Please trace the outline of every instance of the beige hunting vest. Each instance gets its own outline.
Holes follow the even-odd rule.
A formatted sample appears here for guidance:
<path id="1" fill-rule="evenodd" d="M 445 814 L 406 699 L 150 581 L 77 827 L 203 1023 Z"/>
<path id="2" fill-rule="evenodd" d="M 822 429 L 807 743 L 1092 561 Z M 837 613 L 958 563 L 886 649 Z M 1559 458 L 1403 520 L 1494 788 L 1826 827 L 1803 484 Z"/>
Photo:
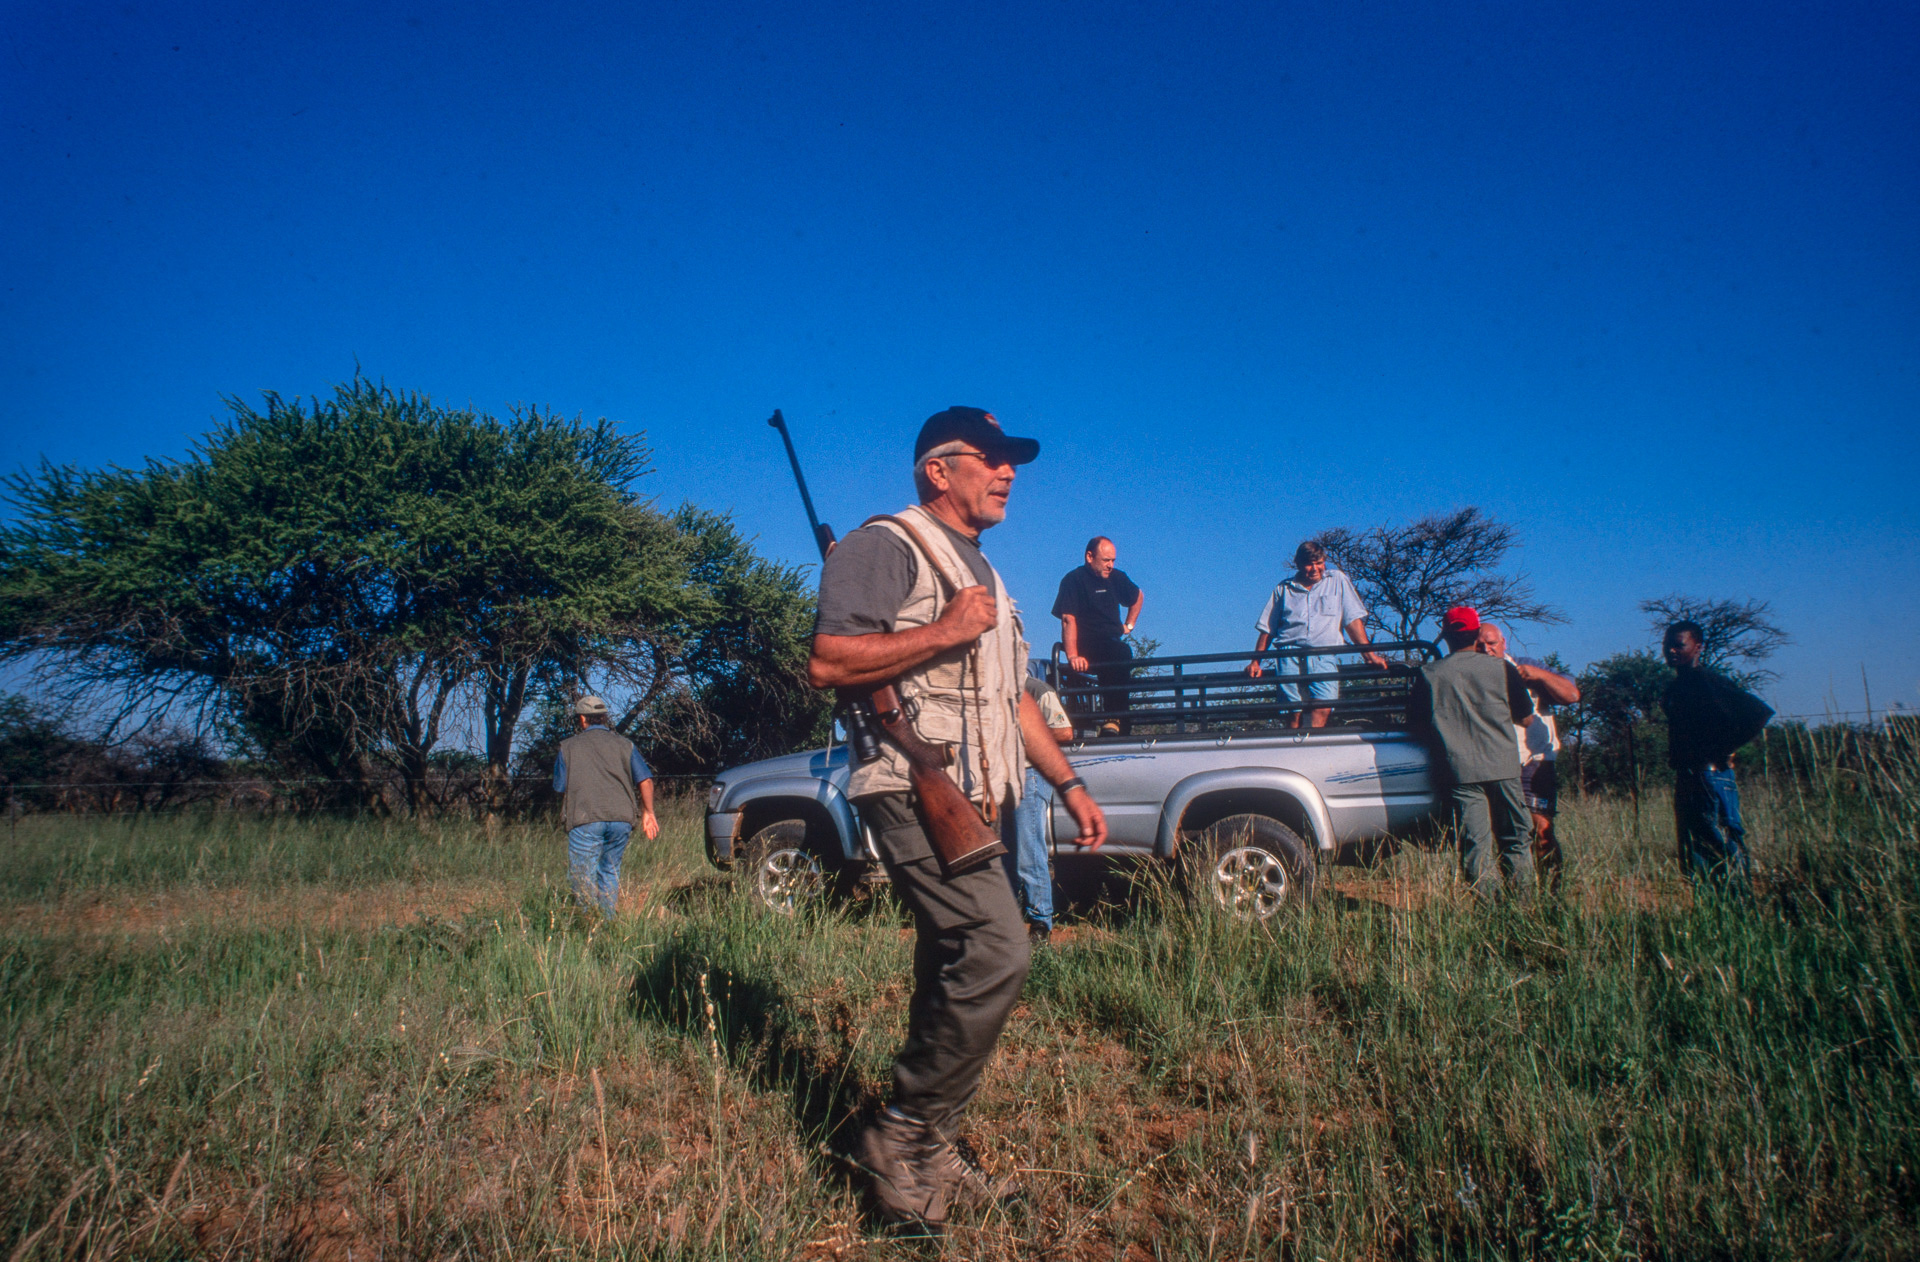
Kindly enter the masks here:
<path id="1" fill-rule="evenodd" d="M 949 650 L 904 673 L 896 683 L 906 713 L 922 739 L 954 748 L 948 773 L 973 802 L 1001 804 L 1021 797 L 1026 763 L 1019 723 L 1019 705 L 1028 656 L 1022 625 L 1003 581 L 993 570 L 998 624 L 974 643 Z M 895 617 L 895 629 L 932 624 L 945 609 L 951 588 L 977 585 L 972 573 L 937 520 L 916 505 L 899 512 L 934 554 L 932 564 L 913 538 L 891 521 L 872 523 L 899 536 L 919 560 L 914 585 Z M 879 761 L 856 765 L 850 776 L 849 797 L 909 791 L 908 760 L 891 742 L 882 741 Z"/>

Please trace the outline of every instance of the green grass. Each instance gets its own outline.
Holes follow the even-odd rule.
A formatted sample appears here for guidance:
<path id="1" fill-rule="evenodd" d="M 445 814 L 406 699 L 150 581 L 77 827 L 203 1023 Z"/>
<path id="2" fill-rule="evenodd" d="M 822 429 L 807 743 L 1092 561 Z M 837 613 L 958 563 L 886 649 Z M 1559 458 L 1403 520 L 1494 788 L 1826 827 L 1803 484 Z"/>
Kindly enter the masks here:
<path id="1" fill-rule="evenodd" d="M 660 842 L 628 851 L 625 918 L 595 927 L 567 907 L 558 830 L 204 817 L 22 820 L 0 877 L 0 1246 L 18 1257 L 295 1256 L 905 1257 L 924 1247 L 875 1239 L 841 1152 L 880 1093 L 903 1024 L 909 938 L 885 897 L 787 920 L 765 916 L 701 861 L 697 806 L 678 802 Z M 995 1165 L 1024 1170 L 1025 1205 L 956 1228 L 952 1257 L 1521 1257 L 1618 1258 L 1904 1257 L 1920 1254 L 1920 1012 L 1912 934 L 1920 874 L 1911 764 L 1746 793 L 1753 841 L 1766 876 L 1753 903 L 1693 898 L 1676 874 L 1664 802 L 1572 801 L 1561 821 L 1573 865 L 1562 897 L 1482 912 L 1460 894 L 1449 856 L 1406 851 L 1369 870 L 1339 868 L 1312 907 L 1256 927 L 1198 914 L 1152 872 L 1126 898 L 1081 910 L 1058 946 L 1042 953 L 972 1116 L 973 1139 Z"/>

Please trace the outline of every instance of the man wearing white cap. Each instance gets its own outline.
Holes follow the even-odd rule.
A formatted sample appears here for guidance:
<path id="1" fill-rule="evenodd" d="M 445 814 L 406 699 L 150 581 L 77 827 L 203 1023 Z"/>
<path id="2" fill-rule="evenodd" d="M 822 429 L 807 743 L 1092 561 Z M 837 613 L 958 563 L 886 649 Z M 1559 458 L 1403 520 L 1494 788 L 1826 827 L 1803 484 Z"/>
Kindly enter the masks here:
<path id="1" fill-rule="evenodd" d="M 580 731 L 560 744 L 552 787 L 563 796 L 563 814 L 568 831 L 570 881 L 575 897 L 584 907 L 597 908 L 608 917 L 615 915 L 620 866 L 636 815 L 648 840 L 657 838 L 660 829 L 653 808 L 653 779 L 651 770 L 632 742 L 610 728 L 610 709 L 602 698 L 590 695 L 578 699 L 573 708 Z"/>

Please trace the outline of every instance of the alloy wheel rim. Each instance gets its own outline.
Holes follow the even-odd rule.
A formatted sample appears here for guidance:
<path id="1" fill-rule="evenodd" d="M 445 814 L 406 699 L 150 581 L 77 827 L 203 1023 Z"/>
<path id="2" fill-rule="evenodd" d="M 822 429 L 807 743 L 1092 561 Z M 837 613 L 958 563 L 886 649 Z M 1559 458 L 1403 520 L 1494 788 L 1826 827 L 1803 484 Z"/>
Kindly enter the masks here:
<path id="1" fill-rule="evenodd" d="M 1291 884 L 1284 865 L 1270 852 L 1258 847 L 1246 846 L 1233 849 L 1220 856 L 1213 868 L 1213 894 L 1217 904 L 1232 915 L 1243 918 L 1264 920 L 1274 914 L 1286 900 Z"/>
<path id="2" fill-rule="evenodd" d="M 793 914 L 800 904 L 816 893 L 822 877 L 821 865 L 814 856 L 796 848 L 784 848 L 770 853 L 760 863 L 756 880 L 758 894 L 765 905 L 782 914 Z"/>

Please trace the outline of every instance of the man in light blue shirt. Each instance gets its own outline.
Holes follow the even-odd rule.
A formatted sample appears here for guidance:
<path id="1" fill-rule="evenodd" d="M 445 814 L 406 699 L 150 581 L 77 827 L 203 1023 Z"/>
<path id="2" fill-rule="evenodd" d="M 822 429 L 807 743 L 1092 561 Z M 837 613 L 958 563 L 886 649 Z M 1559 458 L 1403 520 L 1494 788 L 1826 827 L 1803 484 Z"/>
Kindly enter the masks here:
<path id="1" fill-rule="evenodd" d="M 1370 643 L 1364 625 L 1369 612 L 1346 573 L 1328 567 L 1324 547 L 1310 539 L 1300 544 L 1294 555 L 1296 574 L 1275 588 L 1255 625 L 1258 633 L 1254 659 L 1247 668 L 1247 675 L 1257 679 L 1264 673 L 1259 658 L 1271 644 L 1277 649 L 1342 646 L 1344 637 L 1359 646 Z M 1275 662 L 1278 675 L 1333 674 L 1336 660 L 1332 655 L 1293 656 L 1282 653 Z M 1340 694 L 1337 679 L 1309 679 L 1304 684 L 1312 701 L 1333 700 Z M 1278 690 L 1284 702 L 1300 703 L 1300 685 L 1281 683 Z M 1331 713 L 1331 708 L 1312 708 L 1309 712 L 1311 727 L 1324 727 Z M 1384 669 L 1388 662 L 1377 653 L 1363 653 L 1366 662 Z M 1300 713 L 1295 714 L 1291 725 L 1300 727 Z"/>

